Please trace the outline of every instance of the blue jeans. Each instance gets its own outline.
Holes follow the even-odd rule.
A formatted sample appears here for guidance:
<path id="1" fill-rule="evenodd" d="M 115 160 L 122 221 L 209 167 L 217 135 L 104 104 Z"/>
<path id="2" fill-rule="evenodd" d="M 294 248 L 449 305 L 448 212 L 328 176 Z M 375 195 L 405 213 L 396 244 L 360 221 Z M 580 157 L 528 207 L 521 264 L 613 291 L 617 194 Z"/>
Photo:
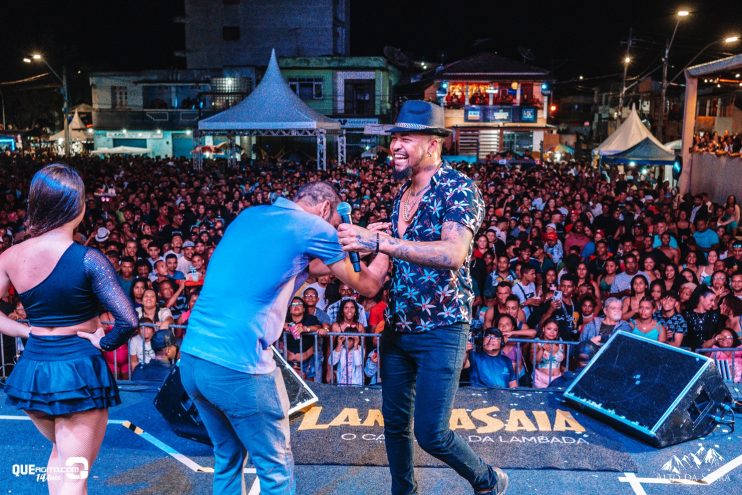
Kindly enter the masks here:
<path id="1" fill-rule="evenodd" d="M 493 469 L 481 459 L 462 438 L 450 430 L 449 422 L 465 354 L 469 326 L 463 323 L 444 327 L 437 327 L 428 332 L 416 334 L 402 334 L 390 329 L 384 331 L 380 344 L 380 354 L 383 404 L 382 409 L 385 427 L 385 442 L 392 479 L 392 495 L 412 495 L 417 493 L 417 484 L 414 477 L 413 456 L 412 420 L 414 414 L 414 436 L 422 449 L 449 465 L 478 491 L 488 489 L 495 485 L 497 479 Z M 415 407 L 417 401 L 420 407 Z"/>
<path id="2" fill-rule="evenodd" d="M 186 391 L 194 402 L 213 443 L 215 460 L 213 494 L 243 494 L 247 492 L 244 481 L 243 469 L 248 452 L 256 469 L 260 484 L 260 493 L 264 495 L 293 495 L 295 491 L 294 464 L 289 439 L 290 435 L 288 417 L 289 402 L 280 368 L 269 374 L 248 374 L 235 371 L 188 354 L 182 353 L 180 362 L 182 382 Z"/>

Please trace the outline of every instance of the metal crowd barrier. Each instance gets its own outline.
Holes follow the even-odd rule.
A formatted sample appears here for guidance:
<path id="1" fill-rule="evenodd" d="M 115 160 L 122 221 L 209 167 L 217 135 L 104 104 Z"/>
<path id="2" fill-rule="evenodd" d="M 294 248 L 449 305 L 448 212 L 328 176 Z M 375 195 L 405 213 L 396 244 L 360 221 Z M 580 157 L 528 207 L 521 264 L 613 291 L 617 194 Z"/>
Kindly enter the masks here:
<path id="1" fill-rule="evenodd" d="M 380 383 L 379 345 L 382 333 L 306 332 L 299 336 L 298 343 L 299 353 L 291 353 L 288 347 L 289 332 L 283 332 L 281 338 L 276 344 L 283 356 L 301 376 L 311 381 L 343 385 L 373 385 Z M 522 369 L 533 374 L 537 366 L 535 353 L 529 348 L 530 354 L 523 351 L 527 345 L 542 344 L 559 344 L 564 349 L 564 359 L 558 363 L 550 359 L 546 368 L 549 384 L 564 372 L 572 369 L 572 350 L 579 342 L 536 339 L 510 338 L 504 345 L 514 343 L 516 347 L 516 377 Z M 697 349 L 699 354 L 707 355 L 714 359 L 721 375 L 726 381 L 737 382 L 737 369 L 742 363 L 742 349 L 719 348 Z M 0 378 L 7 378 L 22 352 L 23 344 L 21 339 L 2 336 L 0 340 Z M 117 352 L 113 352 L 113 373 L 119 381 L 125 383 L 131 381 L 132 361 L 127 342 L 127 358 L 126 367 L 122 366 L 117 357 Z M 353 383 L 354 374 L 352 370 L 358 367 L 352 360 L 356 354 L 351 351 L 349 337 L 358 337 L 358 348 L 361 357 L 360 374 L 362 383 Z M 313 339 L 311 355 L 305 357 L 304 336 L 308 336 Z M 377 361 L 370 366 L 367 349 L 377 353 Z M 173 332 L 177 329 L 187 329 L 186 325 L 172 324 L 164 328 Z M 156 324 L 141 324 L 140 327 L 151 327 L 156 330 L 162 328 Z M 335 367 L 346 370 L 345 376 L 338 377 Z M 339 337 L 343 338 L 340 351 L 336 351 L 336 342 Z M 342 350 L 344 350 L 345 363 L 341 363 Z M 100 322 L 105 325 L 109 325 L 113 322 Z M 525 365 L 530 360 L 530 369 Z M 365 378 L 371 379 L 368 384 Z"/>
<path id="2" fill-rule="evenodd" d="M 279 348 L 287 362 L 298 372 L 306 378 L 316 382 L 321 382 L 323 376 L 327 376 L 327 383 L 336 383 L 342 385 L 364 385 L 363 375 L 372 379 L 372 384 L 380 383 L 380 374 L 378 360 L 381 334 L 371 333 L 317 332 L 305 332 L 297 339 L 299 344 L 298 360 L 290 359 L 288 347 L 289 332 L 283 332 Z M 356 366 L 350 361 L 353 357 L 349 348 L 350 337 L 358 337 L 361 360 L 361 373 L 362 383 L 346 383 L 347 380 L 339 380 L 334 370 L 335 365 L 342 368 L 340 361 L 342 354 L 338 351 L 338 361 L 333 363 L 335 359 L 335 341 L 337 337 L 343 337 L 342 350 L 345 350 L 345 369 Z M 371 344 L 377 357 L 375 368 L 372 375 L 367 374 L 367 361 L 370 357 L 366 355 L 367 338 L 378 338 L 376 344 Z M 313 341 L 311 361 L 306 366 L 304 360 L 304 349 L 303 334 L 312 337 Z M 328 352 L 325 354 L 325 343 L 329 343 Z M 322 349 L 322 355 L 316 351 Z"/>
<path id="3" fill-rule="evenodd" d="M 580 341 L 565 341 L 561 340 L 555 341 L 551 340 L 537 339 L 510 338 L 504 345 L 511 343 L 516 343 L 516 356 L 521 356 L 520 362 L 525 355 L 522 348 L 524 345 L 551 344 L 558 344 L 564 347 L 565 357 L 560 363 L 556 363 L 551 359 L 549 359 L 548 366 L 548 380 L 547 387 L 552 381 L 560 376 L 565 372 L 570 370 L 571 364 L 572 348 L 578 345 Z M 535 377 L 537 367 L 536 358 L 536 354 L 531 349 L 531 371 L 532 377 Z M 516 366 L 516 375 L 519 375 L 519 365 L 526 364 L 524 363 L 514 363 Z M 564 364 L 564 371 L 560 370 Z"/>

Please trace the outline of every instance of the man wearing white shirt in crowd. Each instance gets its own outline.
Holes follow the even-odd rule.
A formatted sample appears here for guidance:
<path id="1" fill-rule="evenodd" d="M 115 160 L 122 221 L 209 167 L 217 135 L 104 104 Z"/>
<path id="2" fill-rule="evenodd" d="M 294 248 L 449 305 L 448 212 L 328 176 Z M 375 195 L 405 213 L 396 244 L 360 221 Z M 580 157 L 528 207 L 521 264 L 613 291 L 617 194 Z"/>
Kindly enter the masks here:
<path id="1" fill-rule="evenodd" d="M 177 270 L 187 275 L 193 265 L 192 260 L 194 253 L 195 244 L 191 241 L 185 241 L 183 244 L 183 251 L 182 256 L 178 258 Z"/>
<path id="2" fill-rule="evenodd" d="M 625 270 L 622 272 L 616 275 L 610 289 L 610 293 L 611 297 L 624 297 L 631 294 L 631 281 L 637 274 L 642 275 L 649 281 L 649 277 L 644 272 L 638 270 L 638 262 L 637 257 L 633 254 L 629 253 L 625 255 L 624 260 Z"/>
<path id="3" fill-rule="evenodd" d="M 306 287 L 310 287 L 316 290 L 318 295 L 318 300 L 316 306 L 319 310 L 326 311 L 328 304 L 326 297 L 326 289 L 329 283 L 330 279 L 330 275 L 322 275 L 317 278 L 317 282 L 311 284 Z"/>
<path id="4" fill-rule="evenodd" d="M 533 308 L 541 305 L 542 301 L 541 297 L 537 294 L 535 282 L 536 280 L 536 270 L 534 266 L 530 265 L 524 265 L 521 269 L 521 279 L 515 282 L 512 288 L 512 292 L 518 299 L 527 319 L 531 315 Z"/>
<path id="5" fill-rule="evenodd" d="M 183 256 L 182 248 L 184 243 L 181 234 L 173 234 L 170 245 L 171 249 L 165 252 L 163 256 L 166 257 L 170 254 L 174 254 L 178 259 L 182 258 Z"/>

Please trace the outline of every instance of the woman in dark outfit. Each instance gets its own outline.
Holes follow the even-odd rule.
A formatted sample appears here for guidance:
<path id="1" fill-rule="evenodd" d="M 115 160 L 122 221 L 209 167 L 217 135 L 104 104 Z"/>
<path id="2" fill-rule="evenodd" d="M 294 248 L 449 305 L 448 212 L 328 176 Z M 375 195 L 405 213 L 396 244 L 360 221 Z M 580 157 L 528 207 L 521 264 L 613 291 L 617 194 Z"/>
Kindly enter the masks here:
<path id="1" fill-rule="evenodd" d="M 7 381 L 5 389 L 8 403 L 24 411 L 43 435 L 53 443 L 47 473 L 50 493 L 87 493 L 87 475 L 99 451 L 107 425 L 109 407 L 120 403 L 118 388 L 100 350 L 111 351 L 124 344 L 138 323 L 130 301 L 119 285 L 112 264 L 100 251 L 75 243 L 72 234 L 85 215 L 84 185 L 77 171 L 65 165 L 51 164 L 35 173 L 30 187 L 28 211 L 28 239 L 0 254 L 0 295 L 5 295 L 12 284 L 27 311 L 29 339 L 23 354 Z M 101 305 L 115 317 L 115 326 L 105 337 L 98 318 Z M 22 333 L 19 324 L 0 316 L 0 330 L 4 333 Z"/>

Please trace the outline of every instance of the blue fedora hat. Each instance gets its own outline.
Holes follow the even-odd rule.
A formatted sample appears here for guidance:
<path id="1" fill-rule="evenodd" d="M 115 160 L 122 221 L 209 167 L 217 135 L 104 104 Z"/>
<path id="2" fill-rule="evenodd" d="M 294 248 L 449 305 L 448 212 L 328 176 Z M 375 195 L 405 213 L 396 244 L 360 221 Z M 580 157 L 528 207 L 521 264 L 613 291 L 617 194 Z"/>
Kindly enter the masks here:
<path id="1" fill-rule="evenodd" d="M 420 100 L 408 100 L 403 104 L 396 121 L 391 128 L 387 129 L 387 133 L 401 133 L 432 134 L 446 136 L 453 132 L 446 128 L 444 122 L 444 110 L 441 106 L 428 102 Z"/>

